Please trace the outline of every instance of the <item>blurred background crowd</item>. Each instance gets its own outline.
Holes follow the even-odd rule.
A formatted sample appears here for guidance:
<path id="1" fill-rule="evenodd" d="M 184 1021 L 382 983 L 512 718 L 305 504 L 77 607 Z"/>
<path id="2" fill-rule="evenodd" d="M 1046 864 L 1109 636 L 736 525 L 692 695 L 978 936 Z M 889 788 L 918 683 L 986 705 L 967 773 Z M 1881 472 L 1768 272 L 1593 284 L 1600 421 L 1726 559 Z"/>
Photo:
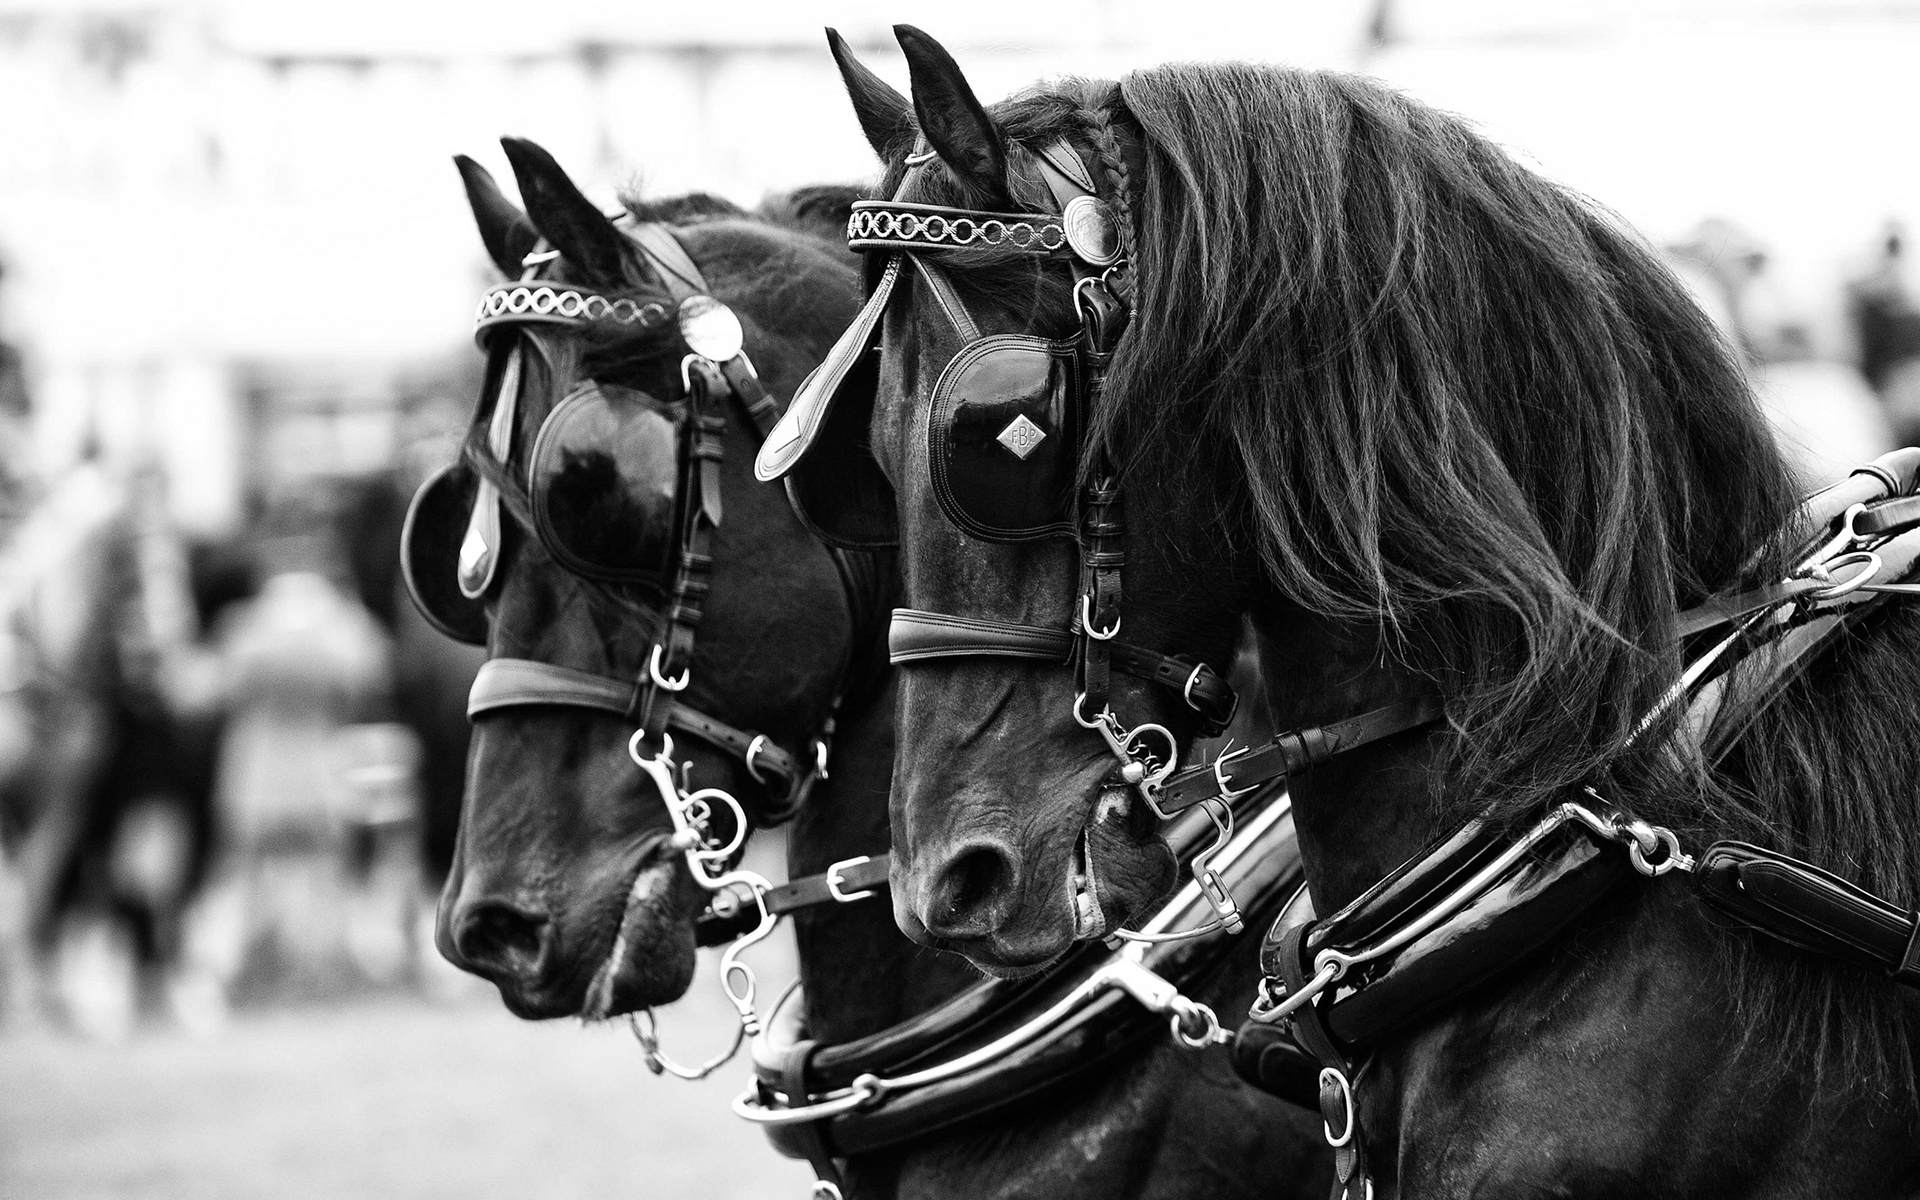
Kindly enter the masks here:
<path id="1" fill-rule="evenodd" d="M 481 362 L 467 340 L 472 302 L 490 277 L 448 157 L 471 153 L 507 180 L 495 138 L 531 136 L 610 203 L 616 187 L 660 195 L 700 188 L 749 205 L 774 188 L 866 177 L 872 169 L 819 34 L 830 23 L 903 88 L 887 27 L 912 20 L 945 41 L 989 101 L 1042 74 L 1107 74 L 1171 58 L 1251 57 L 1369 72 L 1477 122 L 1515 153 L 1615 210 L 1657 244 L 1739 349 L 1809 485 L 1920 433 L 1920 159 L 1907 135 L 1919 106 L 1920 0 L 1188 0 L 979 0 L 966 4 L 734 0 L 727 4 L 213 0 L 0 0 L 0 1028 L 109 1043 L 144 1037 L 229 1037 L 237 1012 L 373 989 L 458 993 L 430 946 L 432 901 L 453 845 L 465 744 L 464 698 L 477 658 L 426 629 L 396 587 L 399 528 L 412 487 L 452 455 L 475 400 Z M 8 1112 L 0 1109 L 0 1186 L 7 1177 Z"/>

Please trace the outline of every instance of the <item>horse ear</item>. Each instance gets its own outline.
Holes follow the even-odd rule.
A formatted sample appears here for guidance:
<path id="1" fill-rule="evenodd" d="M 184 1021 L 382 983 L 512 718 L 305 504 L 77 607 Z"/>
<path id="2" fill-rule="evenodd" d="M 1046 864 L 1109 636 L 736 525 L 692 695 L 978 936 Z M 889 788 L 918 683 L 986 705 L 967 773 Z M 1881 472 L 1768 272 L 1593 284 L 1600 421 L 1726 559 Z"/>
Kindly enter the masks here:
<path id="1" fill-rule="evenodd" d="M 1001 134 L 971 89 L 955 60 L 941 45 L 924 32 L 910 25 L 897 25 L 893 28 L 909 64 L 914 104 L 920 128 L 943 161 L 960 176 L 994 195 L 1006 194 L 1006 155 Z"/>
<path id="2" fill-rule="evenodd" d="M 838 67 L 864 134 L 878 156 L 888 164 L 911 151 L 917 133 L 911 104 L 908 100 L 858 60 L 838 31 L 828 26 L 826 33 L 831 52 Z"/>
<path id="3" fill-rule="evenodd" d="M 534 226 L 570 262 L 587 274 L 589 281 L 606 287 L 626 282 L 628 251 L 626 238 L 575 185 L 549 153 L 533 142 L 506 136 L 501 140 Z"/>
<path id="4" fill-rule="evenodd" d="M 454 161 L 460 173 L 483 243 L 490 258 L 508 278 L 517 278 L 522 270 L 522 260 L 538 241 L 539 235 L 525 215 L 502 193 L 490 173 L 476 161 L 464 155 L 456 155 Z"/>

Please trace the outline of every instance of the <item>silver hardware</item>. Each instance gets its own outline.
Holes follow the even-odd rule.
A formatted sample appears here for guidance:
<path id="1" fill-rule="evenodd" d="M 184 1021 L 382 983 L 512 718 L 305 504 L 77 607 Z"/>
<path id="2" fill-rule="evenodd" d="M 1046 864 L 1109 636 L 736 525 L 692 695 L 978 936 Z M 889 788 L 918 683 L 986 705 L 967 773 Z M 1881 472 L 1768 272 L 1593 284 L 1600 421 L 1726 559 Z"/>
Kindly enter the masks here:
<path id="1" fill-rule="evenodd" d="M 1121 618 L 1117 616 L 1111 628 L 1103 631 L 1094 626 L 1091 613 L 1091 596 L 1083 592 L 1081 610 L 1081 622 L 1082 630 L 1086 636 L 1094 640 L 1107 641 L 1116 637 L 1121 628 Z"/>
<path id="2" fill-rule="evenodd" d="M 767 742 L 767 738 L 762 734 L 756 734 L 749 744 L 744 756 L 745 767 L 749 774 L 758 782 L 765 785 L 768 781 L 760 771 L 756 763 L 756 756 L 763 749 Z"/>
<path id="3" fill-rule="evenodd" d="M 1332 1067 L 1323 1067 L 1319 1076 L 1319 1084 L 1322 1089 L 1326 1088 L 1331 1080 L 1338 1083 L 1344 1103 L 1345 1119 L 1343 1132 L 1336 1137 L 1332 1127 L 1323 1120 L 1323 1128 L 1329 1148 L 1339 1149 L 1347 1145 L 1353 1138 L 1355 1131 L 1355 1107 L 1351 1084 L 1344 1073 Z"/>
<path id="4" fill-rule="evenodd" d="M 830 778 L 828 767 L 829 763 L 829 746 L 824 738 L 816 738 L 812 744 L 814 756 L 814 774 L 817 780 L 826 780 Z"/>
<path id="5" fill-rule="evenodd" d="M 662 733 L 662 747 L 660 753 L 652 759 L 643 758 L 640 749 L 646 730 L 637 728 L 629 738 L 628 749 L 630 759 L 645 770 L 652 763 L 664 761 L 671 762 L 674 748 L 674 742 L 670 733 Z"/>
<path id="6" fill-rule="evenodd" d="M 809 1200 L 843 1200 L 843 1195 L 840 1188 L 829 1180 L 815 1180 Z"/>
<path id="7" fill-rule="evenodd" d="M 1840 598 L 1864 587 L 1873 581 L 1883 567 L 1883 562 L 1879 555 L 1871 551 L 1857 550 L 1841 554 L 1825 562 L 1809 566 L 1800 573 L 1800 577 L 1814 579 L 1830 585 L 1805 594 L 1806 600 L 1818 603 Z M 1862 570 L 1843 580 L 1833 581 L 1834 570 L 1858 565 Z"/>
<path id="8" fill-rule="evenodd" d="M 532 282 L 497 286 L 484 292 L 475 313 L 476 323 L 482 324 L 517 317 L 533 319 L 587 322 L 609 319 L 621 324 L 657 325 L 666 319 L 666 308 L 657 302 L 626 298 L 610 299 L 600 294 L 562 285 Z"/>
<path id="9" fill-rule="evenodd" d="M 938 152 L 931 149 L 910 154 L 904 159 L 904 164 L 909 167 L 919 166 L 938 158 Z"/>
<path id="10" fill-rule="evenodd" d="M 1244 747 L 1238 750 L 1232 750 L 1232 738 L 1213 761 L 1212 772 L 1219 790 L 1217 795 L 1228 802 L 1250 793 L 1258 788 L 1259 784 L 1254 784 L 1238 789 L 1233 788 L 1223 769 L 1226 764 L 1234 760 L 1252 753 L 1253 747 Z"/>
<path id="11" fill-rule="evenodd" d="M 1006 245 L 1023 250 L 1039 249 L 1050 252 L 1068 246 L 1068 231 L 1058 219 L 1036 215 L 1033 219 L 1008 220 L 998 217 L 955 217 L 939 212 L 919 212 L 904 208 L 862 207 L 849 216 L 847 239 L 854 248 L 863 248 L 859 243 L 883 243 L 894 246 L 965 247 L 977 243 L 991 248 Z"/>
<path id="12" fill-rule="evenodd" d="M 996 440 L 1023 462 L 1049 436 L 1026 416 L 1020 413 L 996 436 Z"/>
<path id="13" fill-rule="evenodd" d="M 665 690 L 677 693 L 684 690 L 690 682 L 690 666 L 682 671 L 679 676 L 672 680 L 665 678 L 662 672 L 663 647 L 657 642 L 653 648 L 649 663 L 649 673 L 654 684 Z"/>
<path id="14" fill-rule="evenodd" d="M 870 888 L 855 892 L 845 892 L 841 887 L 844 871 L 871 861 L 870 856 L 861 855 L 838 861 L 830 865 L 825 875 L 825 882 L 829 893 L 836 902 L 849 903 L 875 894 L 875 889 Z"/>
<path id="15" fill-rule="evenodd" d="M 868 1073 L 855 1078 L 847 1088 L 827 1094 L 819 1100 L 772 1110 L 760 1104 L 756 1090 L 750 1089 L 733 1100 L 734 1114 L 759 1125 L 785 1125 L 807 1122 L 877 1104 L 889 1094 L 917 1089 L 962 1075 L 1008 1055 L 1049 1032 L 1076 1011 L 1109 990 L 1120 990 L 1153 1013 L 1187 1014 L 1204 1022 L 1199 1005 L 1183 995 L 1174 985 L 1132 957 L 1122 954 L 1110 958 L 1067 994 L 1035 1018 L 991 1042 L 955 1058 L 887 1079 Z"/>
<path id="16" fill-rule="evenodd" d="M 686 1081 L 698 1081 L 706 1078 L 737 1055 L 747 1035 L 744 1027 L 736 1027 L 732 1044 L 723 1051 L 697 1067 L 686 1067 L 675 1062 L 662 1049 L 657 1021 L 650 1007 L 628 1015 L 629 1028 L 642 1048 L 644 1063 L 654 1075 L 666 1074 Z M 642 1028 L 640 1017 L 645 1019 L 646 1028 Z"/>
<path id="17" fill-rule="evenodd" d="M 1181 996 L 1176 999 L 1169 1015 L 1170 1032 L 1179 1044 L 1193 1050 L 1203 1050 L 1214 1045 L 1224 1045 L 1232 1042 L 1233 1034 L 1226 1032 L 1210 1006 Z M 1194 1035 L 1187 1032 L 1187 1025 L 1191 1022 L 1198 1023 L 1201 1031 Z"/>
<path id="18" fill-rule="evenodd" d="M 1199 712 L 1199 706 L 1194 703 L 1192 696 L 1192 689 L 1201 676 L 1202 672 L 1207 669 L 1205 662 L 1196 665 L 1185 682 L 1182 692 L 1184 702 L 1192 709 Z"/>
<path id="19" fill-rule="evenodd" d="M 1081 195 L 1069 200 L 1061 215 L 1067 242 L 1075 254 L 1090 265 L 1104 267 L 1115 263 L 1120 258 L 1121 246 L 1116 220 L 1105 202 L 1093 196 Z"/>
<path id="20" fill-rule="evenodd" d="M 715 363 L 727 362 L 740 354 L 743 343 L 743 330 L 737 317 L 727 305 L 708 295 L 693 295 L 680 302 L 677 317 L 681 336 L 695 353 Z"/>
<path id="21" fill-rule="evenodd" d="M 544 251 L 529 252 L 521 259 L 521 267 L 529 268 L 552 261 L 558 260 L 561 256 L 561 252 L 555 249 Z"/>

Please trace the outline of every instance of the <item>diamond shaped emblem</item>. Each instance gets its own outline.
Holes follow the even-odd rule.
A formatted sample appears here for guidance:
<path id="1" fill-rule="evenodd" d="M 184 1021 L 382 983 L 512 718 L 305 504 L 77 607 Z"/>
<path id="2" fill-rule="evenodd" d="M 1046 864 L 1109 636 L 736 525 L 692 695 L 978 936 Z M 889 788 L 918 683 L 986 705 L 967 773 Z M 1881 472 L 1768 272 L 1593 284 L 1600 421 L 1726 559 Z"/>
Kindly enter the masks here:
<path id="1" fill-rule="evenodd" d="M 995 439 L 1020 459 L 1024 461 L 1048 435 L 1023 414 L 1015 417 Z"/>

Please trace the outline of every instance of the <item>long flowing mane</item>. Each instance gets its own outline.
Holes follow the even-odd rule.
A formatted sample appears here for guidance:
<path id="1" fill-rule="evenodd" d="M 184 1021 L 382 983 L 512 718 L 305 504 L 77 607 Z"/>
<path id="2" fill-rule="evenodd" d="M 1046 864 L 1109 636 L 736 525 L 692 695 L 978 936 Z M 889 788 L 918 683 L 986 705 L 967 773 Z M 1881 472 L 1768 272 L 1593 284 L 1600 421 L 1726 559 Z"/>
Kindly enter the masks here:
<path id="1" fill-rule="evenodd" d="M 1113 362 L 1092 437 L 1181 529 L 1215 528 L 1257 554 L 1278 591 L 1311 610 L 1379 631 L 1390 655 L 1438 688 L 1454 730 L 1434 796 L 1444 815 L 1521 814 L 1584 783 L 1603 783 L 1623 805 L 1683 832 L 1691 844 L 1732 835 L 1792 849 L 1909 905 L 1920 866 L 1920 742 L 1888 680 L 1908 678 L 1920 646 L 1920 625 L 1900 611 L 1820 664 L 1759 722 L 1721 778 L 1677 766 L 1656 735 L 1626 746 L 1635 725 L 1679 674 L 1675 611 L 1737 581 L 1778 577 L 1795 489 L 1730 348 L 1651 251 L 1607 212 L 1524 168 L 1462 122 L 1360 77 L 1243 64 L 1187 64 L 1143 70 L 1114 85 L 1065 80 L 993 108 L 1007 135 L 1031 143 L 1066 135 L 1095 150 L 1132 233 L 1137 315 Z M 1729 937 L 1752 1045 L 1806 1055 L 1830 1093 L 1856 1085 L 1905 1100 L 1914 1090 L 1904 1002 L 1894 985 L 1769 946 Z M 949 178 L 936 202 L 979 202 Z M 990 270 L 986 285 L 1004 297 L 1009 283 Z"/>

